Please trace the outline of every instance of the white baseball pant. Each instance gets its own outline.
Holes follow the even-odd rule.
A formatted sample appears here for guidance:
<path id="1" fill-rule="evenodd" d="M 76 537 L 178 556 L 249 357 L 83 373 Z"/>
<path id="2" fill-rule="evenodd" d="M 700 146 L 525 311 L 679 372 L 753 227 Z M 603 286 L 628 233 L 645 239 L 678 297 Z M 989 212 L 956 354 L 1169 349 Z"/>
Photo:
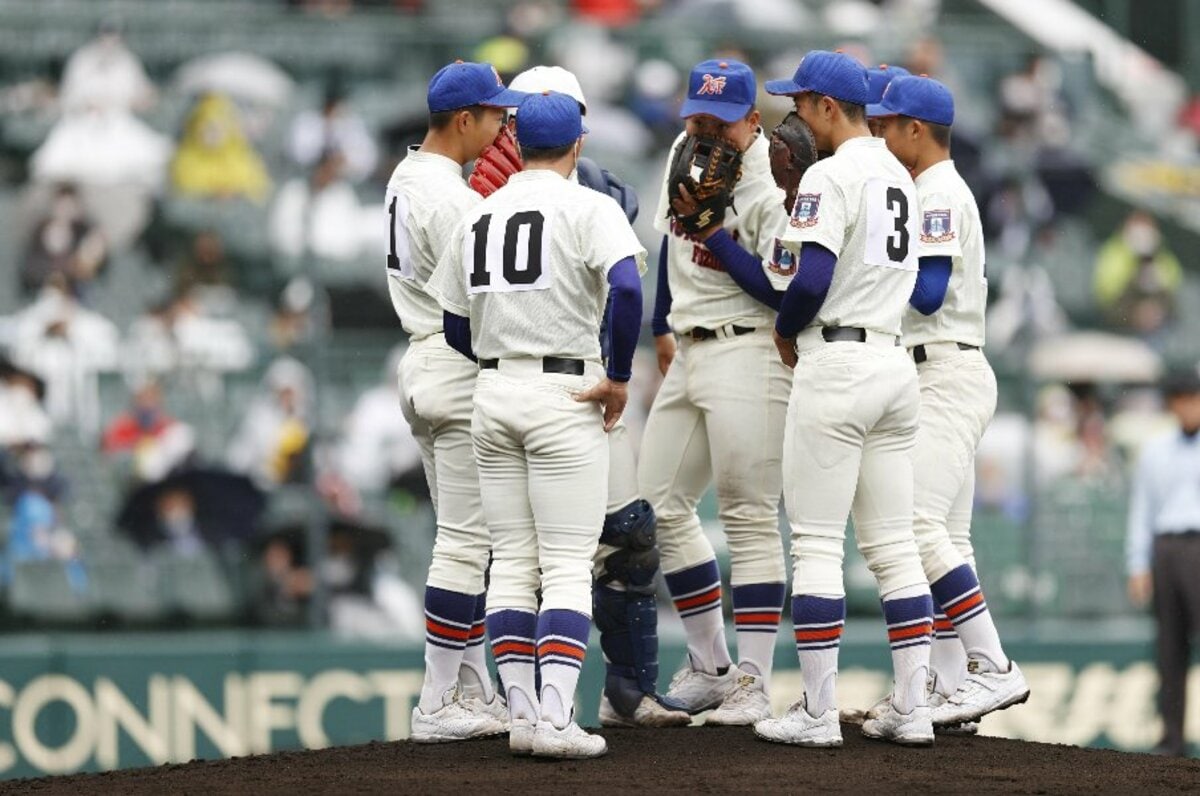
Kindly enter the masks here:
<path id="1" fill-rule="evenodd" d="M 480 500 L 478 475 L 471 436 L 473 395 L 478 369 L 475 364 L 450 347 L 441 333 L 411 343 L 400 363 L 402 410 L 420 447 L 426 476 L 437 517 L 437 530 L 427 582 L 437 588 L 468 594 L 482 594 L 491 543 Z"/>
<path id="2" fill-rule="evenodd" d="M 541 610 L 567 609 L 591 616 L 591 569 L 606 508 L 609 459 L 609 447 L 599 404 L 576 402 L 574 396 L 596 384 L 604 375 L 599 363 L 588 363 L 584 376 L 543 373 L 541 359 L 500 360 L 498 369 L 480 370 L 476 386 L 473 432 L 484 511 L 492 539 L 493 556 L 487 602 L 488 613 L 500 609 L 539 610 L 537 595 L 541 589 Z"/>
<path id="3" fill-rule="evenodd" d="M 732 567 L 731 585 L 786 581 L 778 522 L 783 432 L 789 386 L 788 370 L 779 360 L 768 328 L 748 334 L 697 341 L 683 338 L 647 419 L 638 471 L 642 495 L 654 508 L 658 521 L 658 540 L 664 573 L 675 573 L 716 557 L 695 509 L 709 483 L 715 481 L 719 516 L 727 538 Z"/>
<path id="4" fill-rule="evenodd" d="M 981 350 L 959 350 L 955 342 L 926 345 L 927 360 L 917 366 L 921 398 L 921 404 L 914 456 L 915 478 L 914 511 L 914 531 L 927 577 L 932 584 L 965 562 L 976 568 L 970 534 L 975 482 L 975 454 L 982 436 L 993 416 L 997 400 L 997 382 L 993 371 Z"/>
<path id="5" fill-rule="evenodd" d="M 792 532 L 793 594 L 843 597 L 843 543 L 848 515 L 853 514 L 856 542 L 878 582 L 881 596 L 926 582 L 913 532 L 913 452 L 920 400 L 916 368 L 904 349 L 896 346 L 894 336 L 869 334 L 867 342 L 825 342 L 816 326 L 802 333 L 797 340 L 799 353 L 788 410 L 783 456 L 784 498 Z"/>

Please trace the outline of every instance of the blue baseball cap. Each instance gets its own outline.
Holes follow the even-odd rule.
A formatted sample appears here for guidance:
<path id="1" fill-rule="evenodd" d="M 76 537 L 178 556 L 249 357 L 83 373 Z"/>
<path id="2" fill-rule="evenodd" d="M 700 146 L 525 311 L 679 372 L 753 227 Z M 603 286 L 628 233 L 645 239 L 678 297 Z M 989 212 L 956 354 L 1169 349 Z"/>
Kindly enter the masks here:
<path id="1" fill-rule="evenodd" d="M 568 94 L 553 92 L 544 92 L 540 94 L 530 94 L 518 105 L 516 128 L 516 139 L 522 147 L 536 149 L 551 149 L 572 143 L 588 130 L 582 123 L 581 109 L 577 100 Z"/>
<path id="2" fill-rule="evenodd" d="M 430 113 L 449 111 L 476 105 L 490 107 L 517 107 L 528 94 L 506 89 L 497 71 L 491 64 L 457 61 L 440 69 L 430 81 L 427 94 L 427 105 Z"/>
<path id="3" fill-rule="evenodd" d="M 945 85 L 929 77 L 908 75 L 895 78 L 888 84 L 879 104 L 872 107 L 877 110 L 868 114 L 873 118 L 889 116 L 905 116 L 936 124 L 949 126 L 953 124 L 954 116 L 954 102 L 952 94 Z"/>
<path id="4" fill-rule="evenodd" d="M 746 64 L 732 60 L 706 60 L 694 66 L 690 73 L 687 97 L 680 110 L 680 118 L 686 118 L 701 114 L 713 116 L 727 123 L 732 123 L 744 118 L 754 106 L 756 95 L 756 81 L 752 70 Z"/>
<path id="5" fill-rule="evenodd" d="M 802 59 L 792 79 L 766 81 L 765 87 L 768 93 L 775 95 L 794 95 L 806 92 L 812 92 L 855 104 L 866 105 L 868 97 L 867 70 L 850 56 L 837 52 L 814 50 L 807 53 Z"/>
<path id="6" fill-rule="evenodd" d="M 868 81 L 868 93 L 867 110 L 869 115 L 873 107 L 878 105 L 887 86 L 894 78 L 911 74 L 906 68 L 881 64 L 878 68 L 867 69 Z"/>

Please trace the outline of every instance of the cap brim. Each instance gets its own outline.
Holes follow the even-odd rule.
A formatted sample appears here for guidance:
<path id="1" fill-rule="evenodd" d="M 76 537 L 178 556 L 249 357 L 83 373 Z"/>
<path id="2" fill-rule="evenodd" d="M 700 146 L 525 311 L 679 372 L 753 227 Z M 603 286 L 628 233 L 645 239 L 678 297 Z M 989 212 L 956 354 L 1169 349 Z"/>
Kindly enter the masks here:
<path id="1" fill-rule="evenodd" d="M 505 88 L 490 97 L 475 104 L 486 107 L 497 107 L 501 108 L 516 107 L 526 98 L 531 95 L 528 93 Z"/>
<path id="2" fill-rule="evenodd" d="M 726 102 L 693 99 L 689 98 L 682 105 L 680 112 L 680 118 L 686 118 L 697 115 L 709 115 L 728 123 L 736 122 L 746 117 L 753 106 L 749 104 L 737 104 Z"/>
<path id="3" fill-rule="evenodd" d="M 788 96 L 802 93 L 807 90 L 790 80 L 771 80 L 764 83 L 765 90 L 770 94 L 780 96 Z"/>
<path id="4" fill-rule="evenodd" d="M 889 109 L 881 103 L 869 104 L 865 107 L 868 118 L 880 118 L 899 115 L 894 111 Z"/>

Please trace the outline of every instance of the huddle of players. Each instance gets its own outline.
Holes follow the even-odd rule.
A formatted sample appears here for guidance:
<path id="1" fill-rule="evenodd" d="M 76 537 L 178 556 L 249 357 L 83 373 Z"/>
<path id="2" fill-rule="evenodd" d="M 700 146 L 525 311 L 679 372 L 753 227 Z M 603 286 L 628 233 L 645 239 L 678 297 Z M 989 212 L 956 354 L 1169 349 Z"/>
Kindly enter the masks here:
<path id="1" fill-rule="evenodd" d="M 628 223 L 637 206 L 617 180 L 579 157 L 586 105 L 569 73 L 543 66 L 524 74 L 507 90 L 488 65 L 453 63 L 429 84 L 430 133 L 397 168 L 387 195 L 392 232 L 387 269 L 394 302 L 412 342 L 400 371 L 406 411 L 421 443 L 438 511 L 438 535 L 426 593 L 426 679 L 411 725 L 414 741 L 437 742 L 508 732 L 513 753 L 579 758 L 604 754 L 605 741 L 578 728 L 571 708 L 593 614 L 608 668 L 600 721 L 607 726 L 677 726 L 704 710 L 709 724 L 750 725 L 766 740 L 805 746 L 840 746 L 842 739 L 834 692 L 845 607 L 841 557 L 847 516 L 853 514 L 858 545 L 878 581 L 895 669 L 894 692 L 860 716 L 865 736 L 906 744 L 932 744 L 935 728 L 971 732 L 978 717 L 1029 697 L 1020 669 L 1005 656 L 975 575 L 969 536 L 975 448 L 995 408 L 996 380 L 981 351 L 986 285 L 978 210 L 948 155 L 954 102 L 941 83 L 894 69 L 867 70 L 840 52 L 806 54 L 792 79 L 766 83 L 768 93 L 790 96 L 822 159 L 807 168 L 783 147 L 760 131 L 753 72 L 736 61 L 705 61 L 692 70 L 677 153 L 690 135 L 739 149 L 741 172 L 728 197 L 707 206 L 665 177 L 654 221 L 663 236 L 653 328 L 663 382 L 647 422 L 637 476 L 619 421 L 640 321 L 644 252 Z M 806 692 L 782 717 L 772 718 L 768 694 L 774 641 L 787 592 L 776 513 L 782 491 L 792 531 L 792 620 Z M 652 580 L 660 558 L 666 582 L 687 634 L 689 658 L 664 697 L 656 694 L 657 658 Z M 726 647 L 717 559 L 700 526 L 695 506 L 711 481 L 728 541 L 738 657 L 735 664 Z M 523 170 L 479 186 L 492 195 L 481 201 L 460 170 L 488 148 L 475 172 Z M 505 693 L 493 690 L 482 659 L 485 623 Z M 519 158 L 507 157 L 502 110 L 515 106 Z M 483 586 L 491 546 L 486 608 Z"/>

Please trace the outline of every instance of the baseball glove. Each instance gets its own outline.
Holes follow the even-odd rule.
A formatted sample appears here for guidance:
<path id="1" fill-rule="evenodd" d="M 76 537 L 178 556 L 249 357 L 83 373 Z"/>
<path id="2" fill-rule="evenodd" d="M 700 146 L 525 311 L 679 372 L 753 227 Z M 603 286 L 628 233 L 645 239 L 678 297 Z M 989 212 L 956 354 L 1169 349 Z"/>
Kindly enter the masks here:
<path id="1" fill-rule="evenodd" d="M 769 155 L 772 174 L 777 186 L 786 192 L 785 207 L 790 213 L 794 203 L 800 181 L 809 167 L 818 160 L 818 154 L 813 135 L 808 125 L 793 111 L 788 114 L 771 132 L 769 150 Z"/>
<path id="2" fill-rule="evenodd" d="M 668 213 L 686 233 L 695 234 L 723 224 L 726 207 L 732 205 L 734 188 L 740 178 L 743 153 L 727 141 L 707 137 L 687 136 L 676 149 L 668 174 L 668 195 L 670 202 Z"/>
<path id="3" fill-rule="evenodd" d="M 487 146 L 480 154 L 468 179 L 470 186 L 485 198 L 505 185 L 509 177 L 523 170 L 523 165 L 515 139 L 508 127 L 503 126 L 493 143 Z"/>

